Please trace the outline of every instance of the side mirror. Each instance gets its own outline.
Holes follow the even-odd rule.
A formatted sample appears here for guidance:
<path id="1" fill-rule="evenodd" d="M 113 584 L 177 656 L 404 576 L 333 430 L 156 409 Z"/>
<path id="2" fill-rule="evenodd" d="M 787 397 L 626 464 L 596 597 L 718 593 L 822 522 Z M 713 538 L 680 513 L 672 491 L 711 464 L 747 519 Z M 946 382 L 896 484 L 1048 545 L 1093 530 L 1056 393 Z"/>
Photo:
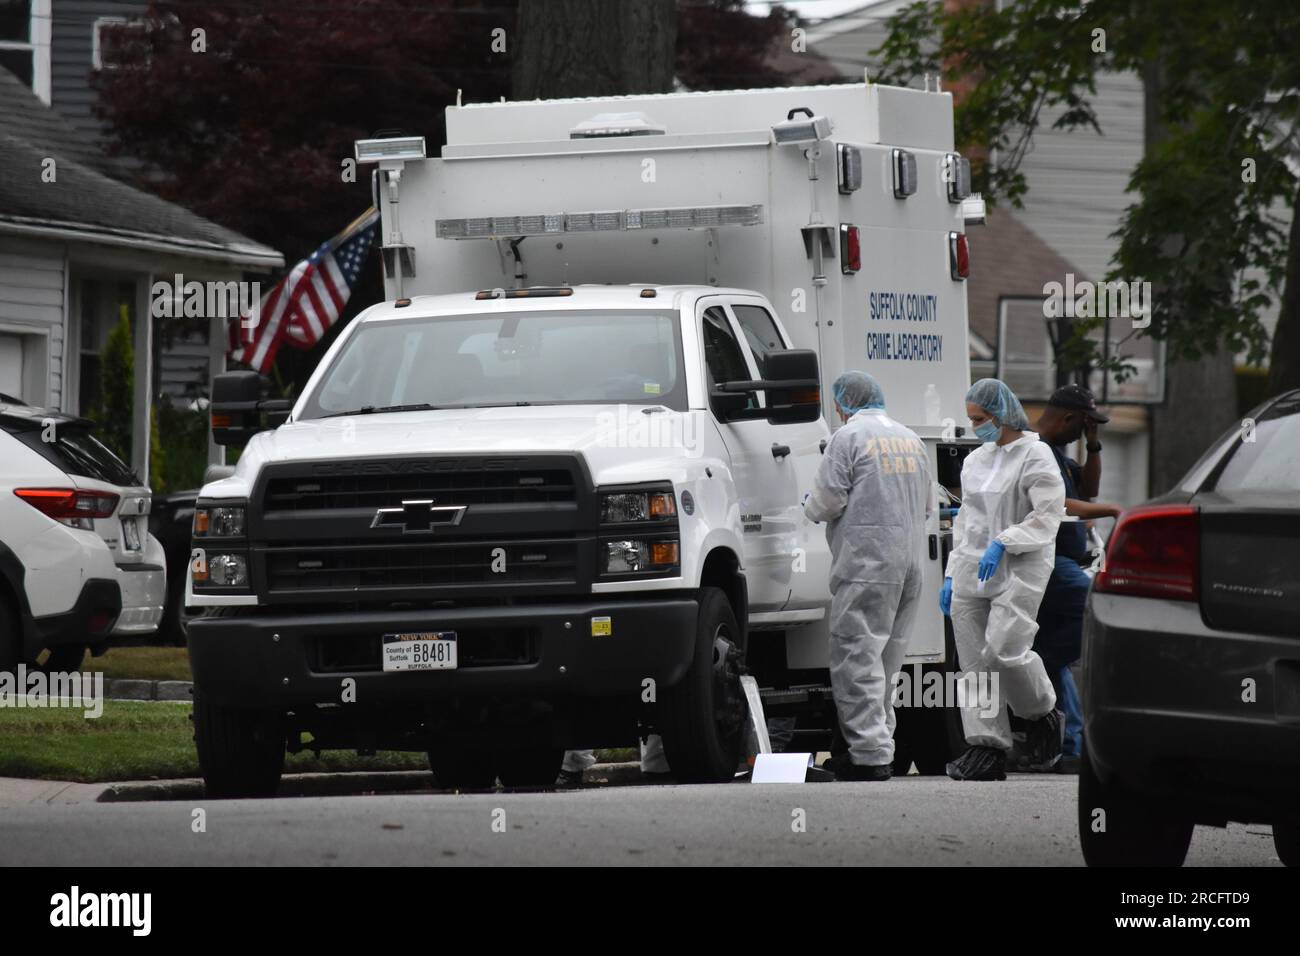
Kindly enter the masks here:
<path id="1" fill-rule="evenodd" d="M 820 377 L 817 356 L 813 350 L 792 349 L 770 352 L 767 356 L 767 378 L 762 380 L 728 382 L 718 384 L 712 397 L 714 409 L 727 421 L 765 419 L 772 424 L 788 424 L 814 422 L 821 417 Z M 767 404 L 765 408 L 747 407 L 747 403 L 727 404 L 726 399 L 760 390 L 765 391 Z"/>
<path id="2" fill-rule="evenodd" d="M 287 400 L 262 398 L 269 389 L 269 381 L 254 371 L 236 371 L 218 375 L 213 380 L 211 400 L 209 407 L 214 443 L 225 446 L 243 446 L 258 432 L 283 423 L 292 407 Z"/>
<path id="3" fill-rule="evenodd" d="M 769 353 L 767 360 L 767 372 L 770 382 L 765 388 L 769 415 L 767 420 L 773 424 L 807 423 L 817 421 L 821 416 L 820 374 L 817 353 L 812 350 L 783 350 Z"/>

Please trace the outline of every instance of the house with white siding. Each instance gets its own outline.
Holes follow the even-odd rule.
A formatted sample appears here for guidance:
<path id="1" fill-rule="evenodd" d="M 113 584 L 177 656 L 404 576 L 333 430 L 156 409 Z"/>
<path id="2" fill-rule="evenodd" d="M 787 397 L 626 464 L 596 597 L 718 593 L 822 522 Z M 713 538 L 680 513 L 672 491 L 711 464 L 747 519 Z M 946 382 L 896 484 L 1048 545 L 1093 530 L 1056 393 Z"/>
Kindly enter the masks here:
<path id="1" fill-rule="evenodd" d="M 1142 155 L 1144 126 L 1143 86 L 1135 74 L 1100 75 L 1093 101 L 1104 132 L 1052 130 L 1056 115 L 1046 109 L 1021 168 L 1029 186 L 1023 209 L 991 212 L 987 226 L 969 230 L 972 276 L 968 283 L 973 373 L 1002 376 L 1022 395 L 1032 417 L 1034 403 L 1044 401 L 1057 381 L 1050 330 L 1042 309 L 1044 283 L 1105 279 L 1118 243 L 1112 236 L 1130 199 L 1125 193 L 1129 177 Z M 1105 430 L 1106 459 L 1100 499 L 1134 505 L 1148 496 L 1149 403 L 1161 396 L 1163 351 L 1148 340 L 1130 341 L 1124 349 L 1140 370 L 1138 376 L 1123 384 L 1094 375 L 1088 384 L 1111 408 L 1112 422 Z M 874 0 L 846 13 L 814 23 L 807 30 L 808 47 L 833 65 L 847 80 L 879 75 L 880 65 L 874 54 L 888 36 L 888 20 L 908 4 L 909 0 Z M 1127 330 L 1116 330 L 1109 337 L 1114 342 Z"/>
<path id="2" fill-rule="evenodd" d="M 135 359 L 132 464 L 143 475 L 148 475 L 150 407 L 164 388 L 160 367 L 169 343 L 190 343 L 185 359 L 201 381 L 224 369 L 225 320 L 216 314 L 185 323 L 152 317 L 151 292 L 156 281 L 245 281 L 284 266 L 281 253 L 110 176 L 109 162 L 92 138 L 52 109 L 19 76 L 0 68 L 0 310 L 0 393 L 74 414 L 86 414 L 95 406 L 100 380 L 99 356 L 111 329 L 125 316 L 131 324 Z M 203 342 L 196 354 L 192 343 Z"/>

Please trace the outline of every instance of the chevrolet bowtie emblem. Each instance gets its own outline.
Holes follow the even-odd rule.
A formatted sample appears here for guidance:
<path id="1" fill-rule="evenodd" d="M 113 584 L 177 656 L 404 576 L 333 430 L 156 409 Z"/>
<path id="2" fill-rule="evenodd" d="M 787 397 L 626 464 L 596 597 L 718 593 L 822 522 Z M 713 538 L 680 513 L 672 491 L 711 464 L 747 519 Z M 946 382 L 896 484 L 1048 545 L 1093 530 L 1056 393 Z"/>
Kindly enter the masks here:
<path id="1" fill-rule="evenodd" d="M 403 500 L 400 507 L 385 508 L 377 509 L 370 528 L 400 528 L 404 534 L 432 534 L 438 526 L 458 526 L 468 506 L 435 506 L 434 500 Z"/>

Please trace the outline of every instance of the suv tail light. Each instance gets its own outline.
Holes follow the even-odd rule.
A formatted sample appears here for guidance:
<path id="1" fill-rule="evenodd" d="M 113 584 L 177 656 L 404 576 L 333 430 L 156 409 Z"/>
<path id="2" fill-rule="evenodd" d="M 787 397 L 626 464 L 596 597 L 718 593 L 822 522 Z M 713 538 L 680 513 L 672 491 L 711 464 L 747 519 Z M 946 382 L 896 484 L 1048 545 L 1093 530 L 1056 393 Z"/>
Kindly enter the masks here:
<path id="1" fill-rule="evenodd" d="M 111 493 L 65 489 L 33 488 L 16 488 L 14 494 L 52 519 L 63 521 L 111 517 L 117 507 L 119 496 Z"/>
<path id="2" fill-rule="evenodd" d="M 1094 585 L 1095 591 L 1177 600 L 1196 601 L 1199 591 L 1199 522 L 1197 509 L 1186 505 L 1141 507 L 1125 512 L 1118 523 L 1108 547 L 1103 568 L 1097 575 Z"/>

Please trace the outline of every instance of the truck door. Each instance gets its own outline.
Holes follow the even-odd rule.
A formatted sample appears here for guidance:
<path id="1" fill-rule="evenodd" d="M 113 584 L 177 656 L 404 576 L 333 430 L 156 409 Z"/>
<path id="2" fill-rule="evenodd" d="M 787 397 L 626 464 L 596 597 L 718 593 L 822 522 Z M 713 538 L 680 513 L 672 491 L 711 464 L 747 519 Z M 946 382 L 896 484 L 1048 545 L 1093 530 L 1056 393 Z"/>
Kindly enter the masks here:
<path id="1" fill-rule="evenodd" d="M 791 572 L 789 579 L 791 592 L 785 609 L 825 608 L 830 599 L 829 581 L 830 555 L 823 527 L 804 518 L 802 503 L 803 494 L 810 490 L 821 460 L 823 444 L 829 437 L 829 430 L 822 419 L 814 422 L 771 426 L 773 441 L 789 448 L 791 453 L 774 464 L 782 486 L 781 499 L 771 502 L 772 516 L 768 521 L 773 537 L 769 543 L 788 559 Z M 766 356 L 771 351 L 791 347 L 791 340 L 767 305 L 761 301 L 733 299 L 729 304 L 761 378 L 767 377 Z M 792 486 L 795 493 L 791 498 L 786 496 Z M 765 405 L 767 396 L 759 396 Z"/>
<path id="2" fill-rule="evenodd" d="M 817 422 L 807 425 L 772 425 L 765 420 L 729 421 L 715 413 L 719 429 L 730 455 L 738 494 L 751 612 L 771 612 L 783 609 L 790 599 L 797 566 L 800 578 L 806 569 L 798 558 L 802 520 L 799 456 L 819 454 L 818 443 L 827 430 Z M 710 383 L 762 378 L 764 355 L 773 348 L 789 347 L 766 309 L 756 299 L 746 303 L 759 311 L 745 314 L 752 331 L 747 332 L 725 297 L 703 299 L 698 307 L 704 350 Z M 760 392 L 750 398 L 751 403 L 765 404 L 765 396 Z M 749 345 L 750 334 L 761 347 L 757 350 Z"/>

